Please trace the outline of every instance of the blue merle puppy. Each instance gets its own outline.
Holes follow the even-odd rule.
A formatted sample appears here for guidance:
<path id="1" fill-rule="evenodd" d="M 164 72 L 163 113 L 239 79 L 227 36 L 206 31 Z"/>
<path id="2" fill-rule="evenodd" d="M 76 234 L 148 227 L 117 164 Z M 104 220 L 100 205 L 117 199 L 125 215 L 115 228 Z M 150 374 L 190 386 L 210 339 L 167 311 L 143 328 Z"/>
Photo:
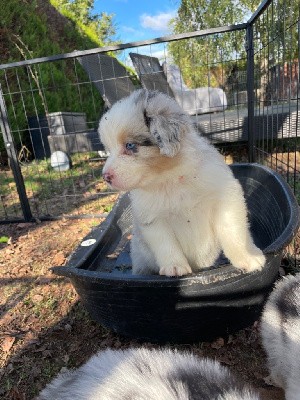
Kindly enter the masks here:
<path id="1" fill-rule="evenodd" d="M 199 358 L 192 354 L 175 352 L 170 350 L 151 350 L 143 348 L 138 349 L 118 350 L 106 350 L 95 355 L 84 365 L 77 370 L 65 372 L 61 374 L 41 392 L 37 400 L 154 400 L 259 400 L 259 396 L 251 389 L 244 385 L 230 373 L 228 369 L 215 361 Z"/>
<path id="2" fill-rule="evenodd" d="M 286 400 L 300 400 L 300 273 L 295 276 L 291 275 L 283 278 L 276 285 L 267 302 L 262 316 L 261 331 L 263 344 L 267 354 L 271 383 L 277 386 L 281 387 L 285 390 Z"/>

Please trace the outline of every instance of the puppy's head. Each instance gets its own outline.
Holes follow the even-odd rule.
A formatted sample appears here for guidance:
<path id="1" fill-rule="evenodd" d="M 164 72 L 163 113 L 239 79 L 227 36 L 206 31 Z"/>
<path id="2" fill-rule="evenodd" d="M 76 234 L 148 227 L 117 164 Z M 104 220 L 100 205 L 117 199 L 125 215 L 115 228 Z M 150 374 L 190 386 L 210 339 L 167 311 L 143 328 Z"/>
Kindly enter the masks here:
<path id="1" fill-rule="evenodd" d="M 102 118 L 99 125 L 100 138 L 106 149 L 110 153 L 103 170 L 104 179 L 114 188 L 122 190 L 130 190 L 145 187 L 158 180 L 164 179 L 166 172 L 170 171 L 180 163 L 182 140 L 191 127 L 189 118 L 174 100 L 159 92 L 141 89 L 134 92 L 128 97 L 116 103 Z"/>

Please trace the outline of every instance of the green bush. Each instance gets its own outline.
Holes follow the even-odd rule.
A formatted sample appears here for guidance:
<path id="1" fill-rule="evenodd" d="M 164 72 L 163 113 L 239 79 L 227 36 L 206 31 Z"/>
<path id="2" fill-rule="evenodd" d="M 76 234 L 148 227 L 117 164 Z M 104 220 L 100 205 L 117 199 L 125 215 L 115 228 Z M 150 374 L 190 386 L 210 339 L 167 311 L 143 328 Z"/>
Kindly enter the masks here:
<path id="1" fill-rule="evenodd" d="M 52 112 L 63 111 L 86 112 L 88 121 L 96 121 L 99 116 L 103 102 L 97 90 L 84 82 L 88 80 L 86 74 L 78 63 L 73 60 L 63 60 L 39 65 L 0 70 L 0 82 L 6 103 L 9 122 L 15 143 L 18 149 L 24 144 L 28 144 L 28 130 L 27 117 Z M 88 49 L 97 47 L 103 44 L 90 27 L 86 29 L 81 25 L 57 15 L 60 21 L 64 20 L 66 24 L 58 24 L 59 34 L 55 29 L 55 25 L 49 16 L 42 12 L 36 0 L 10 0 L 1 4 L 0 34 L 0 50 L 2 63 L 6 63 L 39 57 L 55 55 L 71 51 L 75 49 Z M 50 9 L 51 13 L 55 12 L 48 0 L 44 0 L 43 7 L 47 6 L 46 10 Z M 4 148 L 3 137 L 0 133 L 0 153 Z M 50 2 L 55 5 L 56 0 Z"/>

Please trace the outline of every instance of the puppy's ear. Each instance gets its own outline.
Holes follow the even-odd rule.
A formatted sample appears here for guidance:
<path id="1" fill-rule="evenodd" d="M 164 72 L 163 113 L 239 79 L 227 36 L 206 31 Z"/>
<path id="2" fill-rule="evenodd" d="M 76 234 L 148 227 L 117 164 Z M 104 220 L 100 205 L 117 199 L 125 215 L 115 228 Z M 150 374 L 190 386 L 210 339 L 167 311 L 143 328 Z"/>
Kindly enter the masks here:
<path id="1" fill-rule="evenodd" d="M 179 152 L 181 139 L 184 133 L 190 124 L 188 117 L 174 100 L 164 94 L 154 91 L 148 91 L 147 99 L 145 104 L 144 117 L 145 122 L 149 129 L 152 138 L 160 149 L 160 153 L 169 157 L 174 157 Z"/>

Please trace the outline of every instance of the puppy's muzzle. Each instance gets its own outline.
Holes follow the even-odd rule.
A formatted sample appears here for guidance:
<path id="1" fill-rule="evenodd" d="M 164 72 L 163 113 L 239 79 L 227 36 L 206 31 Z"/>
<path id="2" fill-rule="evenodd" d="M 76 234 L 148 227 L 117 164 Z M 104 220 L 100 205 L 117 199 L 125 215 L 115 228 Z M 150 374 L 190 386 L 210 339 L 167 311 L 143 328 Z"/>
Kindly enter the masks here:
<path id="1" fill-rule="evenodd" d="M 104 174 L 103 172 L 103 178 L 108 184 L 112 184 L 113 176 L 113 174 L 109 172 L 105 172 Z"/>

